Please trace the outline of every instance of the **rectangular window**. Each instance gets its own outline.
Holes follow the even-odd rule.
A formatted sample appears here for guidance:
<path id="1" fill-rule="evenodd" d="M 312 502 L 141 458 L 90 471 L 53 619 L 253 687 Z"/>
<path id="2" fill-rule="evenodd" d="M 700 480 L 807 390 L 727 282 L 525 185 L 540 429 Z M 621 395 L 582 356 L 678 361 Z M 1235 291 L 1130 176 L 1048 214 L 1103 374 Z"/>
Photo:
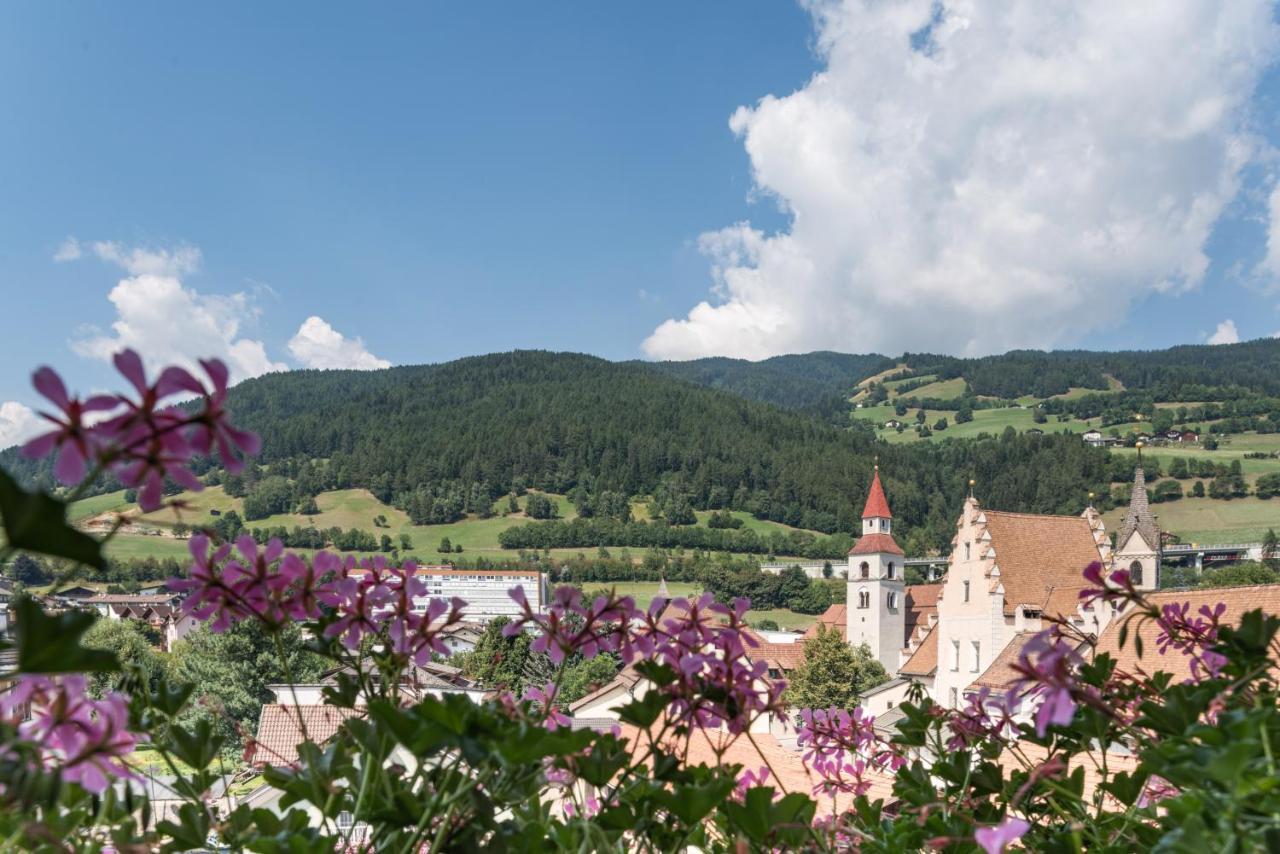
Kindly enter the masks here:
<path id="1" fill-rule="evenodd" d="M 970 581 L 966 580 L 963 583 L 963 602 L 970 602 Z"/>
<path id="2" fill-rule="evenodd" d="M 953 640 L 952 643 L 951 668 L 952 671 L 958 671 L 960 664 L 960 640 Z"/>
<path id="3" fill-rule="evenodd" d="M 971 545 L 968 541 L 964 544 L 965 550 L 965 559 L 969 560 L 971 556 Z"/>
<path id="4" fill-rule="evenodd" d="M 976 673 L 979 672 L 980 666 L 980 641 L 972 641 L 972 648 L 973 655 L 972 664 L 972 672 Z"/>
<path id="5" fill-rule="evenodd" d="M 950 708 L 958 708 L 958 689 L 954 687 L 950 689 L 949 699 L 950 697 Z"/>

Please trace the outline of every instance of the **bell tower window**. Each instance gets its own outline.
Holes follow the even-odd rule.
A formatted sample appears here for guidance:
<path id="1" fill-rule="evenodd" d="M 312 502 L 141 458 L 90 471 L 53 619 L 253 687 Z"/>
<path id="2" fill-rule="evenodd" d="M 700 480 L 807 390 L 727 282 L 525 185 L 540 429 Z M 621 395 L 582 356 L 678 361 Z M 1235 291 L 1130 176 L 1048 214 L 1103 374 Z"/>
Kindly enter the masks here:
<path id="1" fill-rule="evenodd" d="M 1143 568 L 1140 561 L 1135 560 L 1131 564 L 1129 568 L 1130 577 L 1132 582 L 1135 586 L 1141 586 L 1143 583 Z"/>
<path id="2" fill-rule="evenodd" d="M 859 568 L 860 578 L 865 579 L 869 579 L 869 571 L 870 567 L 868 562 L 865 561 L 861 563 Z"/>

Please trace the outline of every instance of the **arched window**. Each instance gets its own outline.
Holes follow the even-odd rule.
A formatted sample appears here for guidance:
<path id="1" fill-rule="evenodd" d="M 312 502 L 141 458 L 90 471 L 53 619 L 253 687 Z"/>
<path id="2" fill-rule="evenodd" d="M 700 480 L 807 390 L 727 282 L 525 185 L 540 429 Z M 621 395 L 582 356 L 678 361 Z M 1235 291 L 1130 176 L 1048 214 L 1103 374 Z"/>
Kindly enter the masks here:
<path id="1" fill-rule="evenodd" d="M 858 609 L 867 609 L 870 605 L 870 595 L 869 591 L 863 589 L 858 591 Z"/>
<path id="2" fill-rule="evenodd" d="M 887 596 L 887 607 L 891 610 L 896 610 L 898 606 L 898 597 L 896 592 L 889 592 Z"/>
<path id="3" fill-rule="evenodd" d="M 860 572 L 860 578 L 865 579 L 869 578 L 869 563 L 865 561 L 860 564 L 859 570 Z"/>
<path id="4" fill-rule="evenodd" d="M 1143 568 L 1140 562 L 1136 560 L 1131 563 L 1129 570 L 1130 576 L 1132 583 L 1136 586 L 1141 586 L 1143 583 Z"/>
<path id="5" fill-rule="evenodd" d="M 891 560 L 887 565 L 887 577 L 891 579 L 895 578 L 895 568 L 894 564 Z"/>

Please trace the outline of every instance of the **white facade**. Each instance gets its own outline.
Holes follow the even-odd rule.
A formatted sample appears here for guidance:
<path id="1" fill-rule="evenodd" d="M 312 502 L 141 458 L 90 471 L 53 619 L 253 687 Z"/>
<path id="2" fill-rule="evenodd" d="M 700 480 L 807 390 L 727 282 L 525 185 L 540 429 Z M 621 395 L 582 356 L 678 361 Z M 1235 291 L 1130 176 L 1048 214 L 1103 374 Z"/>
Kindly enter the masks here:
<path id="1" fill-rule="evenodd" d="M 425 610 L 430 598 L 445 598 L 458 597 L 468 604 L 464 610 L 467 618 L 478 621 L 486 621 L 499 616 L 516 617 L 522 610 L 508 594 L 512 588 L 521 587 L 530 604 L 539 611 L 547 604 L 545 576 L 541 572 L 528 570 L 455 569 L 451 567 L 428 566 L 417 568 L 416 577 L 426 583 L 428 596 L 415 599 L 415 606 Z"/>
<path id="2" fill-rule="evenodd" d="M 877 471 L 874 477 L 862 521 L 862 537 L 848 555 L 846 606 L 846 638 L 852 646 L 865 644 L 888 673 L 895 673 L 901 665 L 905 634 L 905 583 L 903 579 L 903 553 L 892 538 L 892 518 Z"/>

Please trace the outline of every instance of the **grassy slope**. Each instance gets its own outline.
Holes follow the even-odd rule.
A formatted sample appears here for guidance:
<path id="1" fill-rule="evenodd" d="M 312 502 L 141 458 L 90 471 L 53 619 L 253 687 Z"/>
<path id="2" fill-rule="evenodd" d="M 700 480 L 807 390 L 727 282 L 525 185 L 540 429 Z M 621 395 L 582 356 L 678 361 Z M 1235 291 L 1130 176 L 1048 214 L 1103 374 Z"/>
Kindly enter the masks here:
<path id="1" fill-rule="evenodd" d="M 1182 537 L 1185 541 L 1195 543 L 1259 542 L 1269 527 L 1280 531 L 1280 500 L 1273 499 L 1266 501 L 1252 497 L 1227 501 L 1206 498 L 1191 498 L 1151 505 L 1161 527 Z M 1117 529 L 1125 513 L 1123 506 L 1103 514 L 1108 530 Z"/>
<path id="2" fill-rule="evenodd" d="M 501 548 L 497 537 L 506 528 L 532 521 L 522 512 L 528 496 L 518 499 L 522 513 L 483 519 L 475 517 L 444 525 L 414 526 L 404 512 L 384 504 L 366 490 L 341 490 L 317 495 L 318 515 L 282 514 L 247 523 L 249 527 L 302 526 L 360 528 L 379 537 L 386 532 L 398 543 L 399 534 L 409 534 L 413 544 L 412 555 L 420 561 L 433 562 L 442 559 L 436 548 L 446 536 L 454 547 L 462 545 L 462 559 L 479 554 L 494 557 L 515 557 L 515 553 Z M 141 532 L 167 529 L 180 520 L 194 526 L 209 526 L 217 519 L 209 511 L 241 510 L 241 501 L 226 495 L 221 486 L 178 496 L 186 505 L 181 511 L 167 509 L 148 514 L 128 513 L 139 522 L 140 530 L 118 534 L 109 547 L 109 555 L 120 558 L 186 557 L 186 541 Z M 108 511 L 128 511 L 133 507 L 124 503 L 120 492 L 77 502 L 72 508 L 72 519 L 82 519 Z M 763 533 L 796 530 L 780 523 L 757 519 L 744 512 L 734 511 L 732 515 L 743 520 L 744 528 Z M 576 518 L 574 505 L 563 495 L 547 494 L 556 504 L 562 519 Z M 562 558 L 595 554 L 594 548 L 551 550 L 554 557 Z M 632 503 L 634 517 L 641 520 L 649 518 L 644 500 L 638 499 Z M 387 528 L 374 527 L 373 518 L 383 514 L 389 523 Z M 711 511 L 697 511 L 699 524 L 705 525 Z M 501 510 L 507 506 L 505 497 L 495 505 Z M 633 550 L 638 558 L 644 551 Z M 620 549 L 616 547 L 610 549 L 615 555 Z"/>

